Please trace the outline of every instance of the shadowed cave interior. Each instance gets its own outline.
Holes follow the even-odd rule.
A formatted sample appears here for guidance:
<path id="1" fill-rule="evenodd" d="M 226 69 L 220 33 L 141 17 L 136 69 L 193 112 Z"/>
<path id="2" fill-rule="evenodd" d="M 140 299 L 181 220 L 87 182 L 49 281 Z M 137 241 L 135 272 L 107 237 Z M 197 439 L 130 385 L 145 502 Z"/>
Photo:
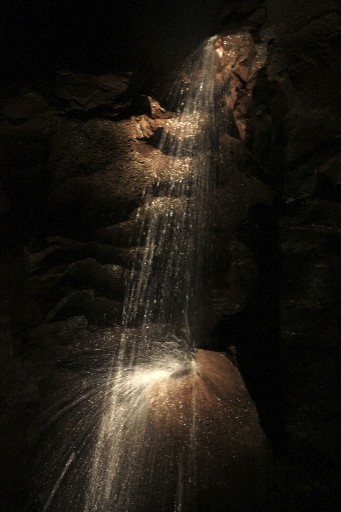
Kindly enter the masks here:
<path id="1" fill-rule="evenodd" d="M 2 78 L 0 93 L 0 223 L 1 227 L 0 374 L 0 494 L 5 512 L 79 511 L 124 512 L 171 511 L 230 512 L 332 512 L 339 507 L 339 442 L 340 192 L 340 13 L 337 1 L 268 0 L 164 1 L 35 1 L 5 0 L 4 4 Z M 181 226 L 181 246 L 162 286 L 150 278 L 159 299 L 173 296 L 171 311 L 164 317 L 156 310 L 129 307 L 134 288 L 128 277 L 146 267 L 146 247 L 155 247 L 155 258 L 150 260 L 151 276 L 162 274 L 178 240 L 161 234 L 165 217 L 170 229 L 180 232 L 177 219 L 188 218 Z M 120 387 L 122 375 L 111 377 L 114 365 L 134 355 L 136 364 L 127 389 Z M 196 106 L 200 83 L 206 92 L 215 82 L 199 121 L 185 105 L 189 93 Z M 213 82 L 199 82 L 209 71 L 208 61 L 196 68 L 204 40 L 213 37 L 210 63 Z M 163 358 L 156 380 L 139 372 L 139 364 L 147 365 L 171 349 L 170 363 Z M 184 254 L 191 255 L 192 275 L 172 273 Z M 178 367 L 180 339 L 189 345 L 184 364 Z M 191 168 L 207 169 L 209 180 L 197 182 Z M 188 285 L 192 298 L 185 315 L 181 299 Z M 114 421 L 124 424 L 127 434 L 109 434 Z M 105 468 L 117 464 L 117 473 L 101 469 L 101 459 Z M 114 459 L 120 449 L 126 464 Z M 152 244 L 148 242 L 153 224 L 156 229 Z M 198 208 L 192 218 L 187 203 Z M 204 196 L 197 192 L 198 185 L 206 187 Z"/>

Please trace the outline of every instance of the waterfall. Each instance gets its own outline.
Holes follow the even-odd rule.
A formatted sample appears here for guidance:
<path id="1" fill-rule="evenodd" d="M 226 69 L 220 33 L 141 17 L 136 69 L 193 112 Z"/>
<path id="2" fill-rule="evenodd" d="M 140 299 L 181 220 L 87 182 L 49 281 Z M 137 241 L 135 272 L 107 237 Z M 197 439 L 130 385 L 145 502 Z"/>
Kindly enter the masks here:
<path id="1" fill-rule="evenodd" d="M 170 327 L 174 336 L 180 338 L 181 349 L 194 350 L 194 340 L 191 332 L 195 323 L 200 325 L 200 299 L 202 291 L 204 256 L 208 223 L 209 207 L 211 140 L 210 128 L 212 124 L 214 97 L 215 71 L 214 38 L 211 38 L 196 52 L 187 66 L 187 81 L 182 77 L 176 83 L 171 93 L 171 100 L 178 115 L 165 123 L 159 146 L 160 153 L 171 153 L 173 160 L 167 173 L 174 178 L 166 182 L 159 181 L 146 189 L 144 196 L 144 204 L 139 210 L 136 221 L 141 224 L 138 245 L 144 245 L 144 251 L 141 260 L 136 261 L 129 284 L 124 307 L 123 326 L 133 325 L 139 322 L 148 329 L 150 322 Z M 151 339 L 147 329 L 142 351 L 146 350 L 145 344 L 153 346 L 155 341 Z M 139 359 L 139 354 L 133 355 Z"/>
<path id="2" fill-rule="evenodd" d="M 166 121 L 159 143 L 160 152 L 172 155 L 172 162 L 168 174 L 175 177 L 167 182 L 158 181 L 145 190 L 143 204 L 135 217 L 140 229 L 137 245 L 143 247 L 142 256 L 138 252 L 128 279 L 122 322 L 124 328 L 118 357 L 114 361 L 108 382 L 102 421 L 93 456 L 85 508 L 85 512 L 133 512 L 152 511 L 165 512 L 186 510 L 189 503 L 191 512 L 195 510 L 196 452 L 196 433 L 195 388 L 186 376 L 196 372 L 193 357 L 195 349 L 195 336 L 200 329 L 206 237 L 209 224 L 209 208 L 211 145 L 210 129 L 214 112 L 215 57 L 214 38 L 210 38 L 192 57 L 186 69 L 187 79 L 180 77 L 171 94 L 176 116 Z M 140 336 L 132 339 L 130 327 L 139 326 Z M 172 427 L 173 415 L 177 416 L 177 425 Z"/>
<path id="3" fill-rule="evenodd" d="M 202 331 L 203 306 L 207 283 L 206 267 L 208 256 L 207 249 L 211 230 L 210 205 L 215 186 L 224 183 L 227 162 L 218 143 L 225 124 L 214 107 L 217 98 L 215 38 L 210 38 L 188 59 L 170 95 L 173 115 L 160 123 L 158 150 L 152 153 L 171 163 L 146 190 L 134 221 L 138 230 L 134 261 L 127 274 L 125 299 L 121 324 L 104 339 L 99 328 L 91 331 L 91 352 L 76 379 L 65 371 L 65 380 L 52 397 L 53 407 L 45 412 L 42 448 L 38 449 L 36 465 L 42 475 L 33 496 L 35 510 L 42 512 L 247 512 L 263 512 L 267 498 L 268 462 L 271 458 L 257 412 L 237 369 L 223 353 L 196 349 L 196 343 Z M 70 383 L 70 391 L 63 394 Z"/>

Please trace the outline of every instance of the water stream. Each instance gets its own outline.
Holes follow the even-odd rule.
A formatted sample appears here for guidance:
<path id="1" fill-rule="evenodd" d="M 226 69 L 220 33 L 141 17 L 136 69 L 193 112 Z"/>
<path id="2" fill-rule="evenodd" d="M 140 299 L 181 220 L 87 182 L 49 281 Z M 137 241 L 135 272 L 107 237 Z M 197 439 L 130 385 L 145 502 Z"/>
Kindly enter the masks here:
<path id="1" fill-rule="evenodd" d="M 136 262 L 126 297 L 123 318 L 123 325 L 134 324 L 139 317 L 147 327 L 151 322 L 171 326 L 173 334 L 180 337 L 182 350 L 186 347 L 190 351 L 194 349 L 195 341 L 191 332 L 195 323 L 199 324 L 205 246 L 207 236 L 209 209 L 209 193 L 212 182 L 210 174 L 211 148 L 211 140 L 216 64 L 213 37 L 197 51 L 187 65 L 187 80 L 182 77 L 175 85 L 171 93 L 174 110 L 179 114 L 166 122 L 159 144 L 159 152 L 170 153 L 173 157 L 168 173 L 173 178 L 166 182 L 157 181 L 155 185 L 147 188 L 144 197 L 144 203 L 137 215 L 137 222 L 141 221 L 140 239 L 138 245 L 144 245 L 145 249 L 141 261 Z M 150 339 L 147 334 L 145 342 L 154 344 L 154 340 Z M 146 347 L 141 348 L 144 353 Z"/>
<path id="2" fill-rule="evenodd" d="M 214 100 L 215 68 L 214 38 L 210 38 L 192 57 L 186 69 L 188 79 L 180 78 L 171 94 L 177 115 L 166 122 L 159 144 L 160 152 L 171 154 L 173 162 L 168 172 L 177 178 L 166 182 L 159 181 L 145 190 L 144 201 L 137 214 L 136 223 L 141 226 L 137 245 L 143 247 L 142 256 L 138 253 L 128 280 L 122 323 L 125 329 L 121 339 L 119 355 L 115 359 L 107 385 L 106 404 L 93 458 L 85 507 L 86 512 L 102 512 L 183 511 L 191 502 L 191 510 L 195 511 L 196 453 L 196 399 L 194 386 L 187 383 L 185 397 L 182 389 L 186 375 L 196 373 L 194 358 L 196 334 L 200 329 L 206 237 L 209 224 L 209 194 L 212 180 L 210 175 L 211 147 L 211 133 Z M 131 326 L 139 326 L 139 339 L 132 341 L 129 330 Z M 176 415 L 182 427 L 172 427 L 172 415 Z"/>
<path id="3" fill-rule="evenodd" d="M 121 327 L 104 339 L 98 329 L 93 331 L 86 362 L 80 370 L 76 360 L 77 380 L 67 367 L 51 398 L 51 409 L 46 408 L 41 436 L 42 443 L 35 462 L 39 474 L 33 500 L 38 506 L 29 510 L 43 512 L 245 512 L 263 511 L 262 501 L 264 482 L 265 441 L 256 410 L 234 365 L 222 354 L 195 349 L 200 334 L 207 277 L 205 273 L 210 226 L 210 202 L 215 181 L 212 168 L 213 155 L 216 163 L 222 155 L 217 145 L 221 120 L 215 115 L 216 65 L 215 38 L 210 38 L 189 58 L 171 93 L 174 116 L 165 120 L 158 143 L 158 155 L 166 155 L 170 163 L 164 174 L 145 190 L 142 205 L 136 214 L 135 225 L 139 227 L 135 260 L 128 274 Z"/>
<path id="4" fill-rule="evenodd" d="M 75 347 L 75 374 L 67 365 L 64 372 L 57 372 L 57 380 L 41 422 L 40 443 L 34 466 L 38 474 L 28 512 L 226 512 L 263 512 L 266 496 L 269 453 L 256 409 L 235 366 L 223 354 L 195 349 L 202 331 L 203 306 L 207 283 L 206 267 L 209 236 L 211 230 L 210 205 L 214 185 L 226 171 L 226 162 L 218 162 L 224 156 L 218 144 L 223 123 L 215 109 L 217 65 L 214 38 L 210 38 L 189 58 L 171 93 L 174 116 L 164 120 L 156 153 L 170 162 L 166 172 L 145 190 L 142 204 L 136 215 L 135 224 L 139 229 L 134 262 L 128 273 L 121 326 L 111 330 L 92 329 L 84 362 Z"/>

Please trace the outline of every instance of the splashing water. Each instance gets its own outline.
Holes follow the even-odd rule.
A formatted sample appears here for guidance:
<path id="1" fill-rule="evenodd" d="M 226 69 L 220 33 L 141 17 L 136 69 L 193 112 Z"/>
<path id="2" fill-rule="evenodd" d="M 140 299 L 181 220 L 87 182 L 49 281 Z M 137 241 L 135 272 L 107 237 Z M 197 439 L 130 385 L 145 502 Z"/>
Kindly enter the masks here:
<path id="1" fill-rule="evenodd" d="M 159 359 L 154 359 L 150 364 L 118 371 L 111 384 L 111 391 L 108 395 L 107 411 L 105 411 L 94 456 L 91 481 L 85 508 L 86 511 L 125 511 L 129 512 L 153 510 L 182 510 L 184 478 L 193 479 L 192 456 L 195 438 L 195 416 L 187 413 L 195 407 L 193 392 L 188 397 L 190 404 L 183 404 L 180 399 L 174 405 L 174 393 L 178 393 L 183 385 L 182 378 L 185 371 L 189 375 L 194 369 L 194 363 L 185 365 L 171 356 L 164 355 Z M 184 407 L 188 408 L 183 418 L 183 431 L 180 439 L 176 439 L 175 430 L 179 436 L 177 425 L 172 427 L 172 415 L 179 416 Z M 192 457 L 188 457 L 188 449 Z"/>
<path id="2" fill-rule="evenodd" d="M 141 228 L 138 245 L 145 245 L 141 261 L 136 260 L 129 283 L 124 306 L 123 327 L 140 324 L 141 334 L 140 343 L 131 342 L 128 328 L 122 337 L 117 367 L 113 369 L 107 392 L 107 409 L 104 413 L 93 462 L 90 485 L 85 508 L 86 512 L 100 511 L 131 512 L 148 510 L 181 511 L 189 501 L 194 511 L 195 465 L 195 395 L 193 385 L 186 392 L 186 405 L 179 399 L 174 407 L 174 391 L 184 385 L 184 377 L 196 371 L 193 356 L 195 347 L 193 333 L 200 329 L 200 305 L 206 232 L 208 225 L 208 197 L 211 184 L 210 171 L 210 121 L 213 114 L 214 77 L 215 73 L 213 37 L 193 56 L 188 83 L 177 83 L 172 94 L 177 103 L 178 116 L 167 121 L 159 145 L 159 151 L 173 154 L 173 166 L 178 168 L 180 159 L 184 162 L 185 176 L 175 181 L 158 184 L 145 190 L 144 203 L 137 215 Z M 182 433 L 172 431 L 172 418 L 174 414 L 180 416 Z M 153 334 L 152 324 L 164 326 L 165 333 L 161 339 Z"/>
<path id="3" fill-rule="evenodd" d="M 138 243 L 143 249 L 141 258 L 138 252 L 128 281 L 122 321 L 122 333 L 119 351 L 115 356 L 108 376 L 101 375 L 93 387 L 103 390 L 97 394 L 91 388 L 81 391 L 79 400 L 85 403 L 89 425 L 86 433 L 70 456 L 64 447 L 59 448 L 57 464 L 64 468 L 47 496 L 41 496 L 46 511 L 119 512 L 166 512 L 195 511 L 197 430 L 195 378 L 197 370 L 194 360 L 195 340 L 200 330 L 205 254 L 209 224 L 208 201 L 212 184 L 211 169 L 211 142 L 210 126 L 214 125 L 214 101 L 216 66 L 214 47 L 215 38 L 211 38 L 192 56 L 186 68 L 186 78 L 179 79 L 172 92 L 172 99 L 177 116 L 166 121 L 158 147 L 160 151 L 173 156 L 169 174 L 178 178 L 164 182 L 159 181 L 145 190 L 144 203 L 138 211 L 136 221 L 141 226 Z M 85 420 L 80 417 L 72 420 L 67 428 L 77 431 L 82 429 Z M 138 339 L 130 334 L 137 326 L 139 334 Z"/>
<path id="4" fill-rule="evenodd" d="M 139 243 L 144 244 L 145 248 L 141 261 L 136 262 L 128 289 L 124 308 L 123 325 L 134 325 L 138 321 L 147 326 L 152 322 L 170 326 L 174 335 L 180 337 L 190 351 L 194 349 L 192 331 L 195 323 L 199 324 L 204 252 L 208 225 L 208 201 L 211 184 L 210 169 L 210 161 L 211 139 L 209 129 L 212 124 L 216 64 L 215 66 L 214 38 L 210 38 L 196 53 L 190 65 L 192 69 L 187 69 L 189 78 L 176 83 L 171 94 L 175 108 L 180 113 L 177 117 L 166 121 L 159 145 L 160 152 L 173 154 L 173 163 L 170 164 L 169 175 L 179 174 L 179 161 L 182 162 L 182 175 L 176 181 L 160 182 L 146 189 L 144 197 L 144 203 L 137 215 L 137 221 L 142 221 Z M 144 352 L 148 343 L 148 334 L 141 350 Z M 140 359 L 138 353 L 134 353 L 134 358 Z"/>

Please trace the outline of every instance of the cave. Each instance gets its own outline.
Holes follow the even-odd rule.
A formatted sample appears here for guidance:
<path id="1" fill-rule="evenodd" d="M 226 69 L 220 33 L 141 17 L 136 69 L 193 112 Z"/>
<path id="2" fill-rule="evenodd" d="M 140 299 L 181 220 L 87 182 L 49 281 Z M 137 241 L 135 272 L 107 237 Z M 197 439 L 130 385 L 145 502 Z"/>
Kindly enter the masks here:
<path id="1" fill-rule="evenodd" d="M 149 1 L 125 0 L 3 0 L 0 106 L 0 281 L 0 494 L 3 512 L 337 512 L 340 500 L 340 377 L 340 194 L 340 5 L 336 0 L 195 0 Z"/>

